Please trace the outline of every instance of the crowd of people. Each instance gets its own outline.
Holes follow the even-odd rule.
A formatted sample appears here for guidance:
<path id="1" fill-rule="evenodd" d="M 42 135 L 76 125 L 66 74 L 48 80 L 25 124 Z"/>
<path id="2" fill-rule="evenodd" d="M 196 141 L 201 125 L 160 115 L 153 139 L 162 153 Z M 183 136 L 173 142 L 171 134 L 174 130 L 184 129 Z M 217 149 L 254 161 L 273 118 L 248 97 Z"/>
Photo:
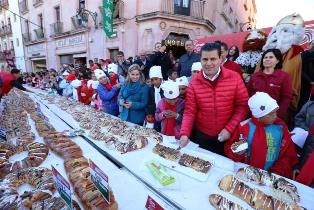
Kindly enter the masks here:
<path id="1" fill-rule="evenodd" d="M 228 47 L 225 43 L 219 41 L 205 44 L 201 49 L 200 54 L 195 53 L 192 39 L 185 42 L 186 53 L 175 64 L 166 51 L 165 42 L 156 42 L 154 55 L 148 56 L 142 52 L 137 59 L 125 59 L 124 52 L 118 52 L 115 62 L 101 59 L 99 63 L 95 63 L 90 59 L 88 67 L 84 66 L 76 68 L 72 65 L 64 65 L 60 72 L 53 69 L 39 73 L 25 73 L 20 78 L 18 69 L 14 69 L 9 73 L 0 73 L 1 95 L 5 95 L 12 86 L 25 90 L 21 84 L 28 84 L 35 88 L 46 89 L 51 93 L 61 95 L 91 106 L 100 111 L 119 117 L 123 120 L 155 129 L 165 135 L 175 136 L 181 147 L 188 145 L 190 141 L 197 143 L 200 147 L 240 162 L 246 163 L 289 178 L 295 178 L 302 183 L 313 186 L 314 175 L 309 176 L 309 168 L 314 161 L 314 142 L 313 137 L 314 127 L 314 87 L 308 96 L 309 100 L 295 117 L 287 114 L 292 98 L 292 78 L 282 70 L 283 56 L 279 49 L 269 49 L 263 52 L 260 64 L 260 69 L 253 74 L 249 81 L 244 80 L 242 67 L 235 62 L 240 53 L 237 46 Z M 299 127 L 310 132 L 303 149 L 298 147 L 292 140 L 290 131 L 295 127 Z M 248 144 L 248 149 L 238 153 L 231 150 L 231 145 L 243 138 Z M 314 53 L 314 42 L 311 42 L 309 50 L 304 53 Z M 297 168 L 301 170 L 299 177 L 294 174 Z"/>

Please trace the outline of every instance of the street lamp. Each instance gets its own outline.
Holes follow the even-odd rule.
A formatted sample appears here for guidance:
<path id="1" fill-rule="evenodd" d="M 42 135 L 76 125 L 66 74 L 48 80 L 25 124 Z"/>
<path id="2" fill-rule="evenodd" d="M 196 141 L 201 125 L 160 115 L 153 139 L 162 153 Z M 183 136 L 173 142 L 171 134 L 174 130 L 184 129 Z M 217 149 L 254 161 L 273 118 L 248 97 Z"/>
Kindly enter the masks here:
<path id="1" fill-rule="evenodd" d="M 94 25 L 96 29 L 98 28 L 97 21 L 97 12 L 93 12 L 88 10 L 84 8 L 81 8 L 77 10 L 77 16 L 78 16 L 82 18 L 86 17 L 87 18 L 89 14 L 92 18 L 94 23 Z"/>

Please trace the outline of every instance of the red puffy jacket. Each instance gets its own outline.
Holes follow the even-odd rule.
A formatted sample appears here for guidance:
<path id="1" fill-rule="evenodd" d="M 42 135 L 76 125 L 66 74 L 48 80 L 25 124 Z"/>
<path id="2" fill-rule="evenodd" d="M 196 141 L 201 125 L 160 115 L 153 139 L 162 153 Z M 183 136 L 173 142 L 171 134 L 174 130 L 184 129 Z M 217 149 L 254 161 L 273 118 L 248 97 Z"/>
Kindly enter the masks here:
<path id="1" fill-rule="evenodd" d="M 185 135 L 189 137 L 192 129 L 195 125 L 197 130 L 210 136 L 218 136 L 221 130 L 225 128 L 231 133 L 233 132 L 240 122 L 246 118 L 248 113 L 248 107 L 247 103 L 248 99 L 248 93 L 243 81 L 239 74 L 233 71 L 227 69 L 221 66 L 221 71 L 215 85 L 211 82 L 204 78 L 203 71 L 193 78 L 190 82 L 187 92 L 185 109 L 181 127 L 180 136 Z"/>
<path id="2" fill-rule="evenodd" d="M 0 72 L 0 76 L 2 81 L 2 84 L 0 88 L 1 88 L 1 93 L 0 95 L 2 96 L 7 94 L 13 87 L 11 83 L 13 83 L 11 82 L 17 79 L 9 72 Z"/>
<path id="3" fill-rule="evenodd" d="M 232 60 L 228 60 L 223 64 L 223 68 L 224 67 L 228 69 L 238 73 L 242 79 L 242 77 L 243 72 L 241 66 L 233 61 Z"/>

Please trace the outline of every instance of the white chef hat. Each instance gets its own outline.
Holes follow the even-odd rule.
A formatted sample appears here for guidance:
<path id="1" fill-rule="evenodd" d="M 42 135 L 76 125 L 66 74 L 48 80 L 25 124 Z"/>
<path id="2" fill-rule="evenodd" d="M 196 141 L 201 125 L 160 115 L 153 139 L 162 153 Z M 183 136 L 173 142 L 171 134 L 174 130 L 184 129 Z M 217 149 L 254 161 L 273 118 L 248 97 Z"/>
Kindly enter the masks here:
<path id="1" fill-rule="evenodd" d="M 165 81 L 165 82 L 161 84 L 161 88 L 163 89 L 165 98 L 170 99 L 174 99 L 178 97 L 179 95 L 179 87 L 177 83 L 172 81 Z"/>
<path id="2" fill-rule="evenodd" d="M 279 108 L 279 107 L 276 101 L 270 96 L 266 93 L 262 92 L 256 92 L 253 96 L 249 98 L 248 103 L 248 104 L 253 116 L 256 118 L 259 118 L 264 116 L 268 114 L 277 108 Z"/>
<path id="3" fill-rule="evenodd" d="M 180 77 L 176 79 L 176 83 L 180 86 L 184 86 L 188 87 L 189 83 L 189 82 L 186 76 L 181 76 L 183 77 Z"/>
<path id="4" fill-rule="evenodd" d="M 65 76 L 68 76 L 70 74 L 66 71 L 63 71 L 65 72 L 61 75 Z"/>
<path id="5" fill-rule="evenodd" d="M 91 87 L 95 90 L 96 90 L 99 84 L 99 81 L 91 81 Z"/>
<path id="6" fill-rule="evenodd" d="M 81 86 L 81 81 L 77 79 L 76 79 L 72 81 L 71 84 L 74 88 L 79 88 L 77 87 Z"/>
<path id="7" fill-rule="evenodd" d="M 192 64 L 191 71 L 201 71 L 202 67 L 201 62 L 195 62 Z"/>
<path id="8" fill-rule="evenodd" d="M 94 72 L 97 79 L 98 80 L 103 77 L 106 77 L 106 75 L 103 70 L 100 69 L 96 69 Z"/>
<path id="9" fill-rule="evenodd" d="M 117 65 L 113 63 L 111 64 L 109 64 L 108 67 L 108 73 L 113 72 L 111 73 L 117 74 L 118 72 L 118 65 Z"/>
<path id="10" fill-rule="evenodd" d="M 162 75 L 161 66 L 152 66 L 150 69 L 149 73 L 149 77 L 152 78 L 158 78 L 162 79 L 163 78 Z"/>

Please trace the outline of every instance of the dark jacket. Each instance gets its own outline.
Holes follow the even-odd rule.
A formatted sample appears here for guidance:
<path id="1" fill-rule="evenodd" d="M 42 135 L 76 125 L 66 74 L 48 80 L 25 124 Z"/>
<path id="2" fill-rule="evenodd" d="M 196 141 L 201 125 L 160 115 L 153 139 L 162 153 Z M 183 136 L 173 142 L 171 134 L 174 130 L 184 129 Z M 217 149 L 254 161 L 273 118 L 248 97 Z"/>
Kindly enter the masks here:
<path id="1" fill-rule="evenodd" d="M 302 107 L 308 100 L 310 96 L 311 88 L 311 82 L 314 82 L 314 52 L 311 52 L 307 50 L 308 51 L 304 51 L 301 55 L 302 61 L 302 70 L 301 85 L 300 98 L 298 106 L 298 110 L 300 110 Z"/>
<path id="2" fill-rule="evenodd" d="M 180 77 L 184 76 L 188 77 L 191 76 L 191 68 L 193 63 L 195 62 L 199 62 L 200 60 L 200 56 L 194 52 L 193 53 L 189 55 L 190 54 L 185 54 L 181 56 L 179 61 L 178 68 L 178 74 Z"/>
<path id="3" fill-rule="evenodd" d="M 145 79 L 149 79 L 149 71 L 151 67 L 152 66 L 150 60 L 149 62 L 148 58 L 146 58 L 146 62 L 145 65 L 142 61 L 142 60 L 139 59 L 134 62 L 134 63 L 139 65 L 140 67 L 144 66 L 144 67 L 143 71 L 142 71 L 145 77 Z"/>
<path id="4" fill-rule="evenodd" d="M 314 150 L 314 101 L 308 101 L 302 108 L 299 113 L 295 116 L 295 127 L 299 127 L 309 132 L 309 134 L 302 149 L 300 160 L 300 166 L 303 166 L 306 161 Z"/>
<path id="5" fill-rule="evenodd" d="M 169 70 L 173 67 L 170 57 L 165 53 L 157 52 L 155 52 L 155 54 L 152 59 L 152 66 L 161 66 L 162 74 L 164 80 L 166 80 L 168 79 L 168 75 L 167 74 Z"/>
<path id="6" fill-rule="evenodd" d="M 131 63 L 127 60 L 126 60 L 122 62 L 122 64 L 117 63 L 119 62 L 115 63 L 118 65 L 118 74 L 124 77 L 126 77 L 128 73 L 128 69 L 131 65 Z"/>
<path id="7" fill-rule="evenodd" d="M 148 103 L 146 109 L 147 116 L 148 115 L 155 115 L 156 110 L 156 106 L 157 106 L 155 103 L 155 90 L 154 86 L 151 86 L 149 89 L 149 96 Z M 160 92 L 161 98 L 164 98 L 163 91 L 161 88 Z"/>

